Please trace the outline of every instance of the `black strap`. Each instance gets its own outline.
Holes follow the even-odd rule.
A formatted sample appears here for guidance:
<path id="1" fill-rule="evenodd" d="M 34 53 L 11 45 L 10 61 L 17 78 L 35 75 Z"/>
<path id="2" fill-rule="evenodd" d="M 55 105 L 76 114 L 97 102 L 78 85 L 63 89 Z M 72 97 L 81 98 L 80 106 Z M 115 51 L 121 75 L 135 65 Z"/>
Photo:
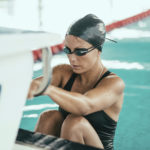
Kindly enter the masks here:
<path id="1" fill-rule="evenodd" d="M 106 71 L 103 75 L 97 82 L 94 86 L 93 88 L 95 88 L 102 79 L 107 76 L 111 73 L 110 71 Z"/>
<path id="2" fill-rule="evenodd" d="M 78 74 L 73 73 L 72 75 L 64 87 L 65 90 L 70 91 L 71 91 L 72 86 L 77 75 Z"/>
<path id="3" fill-rule="evenodd" d="M 73 73 L 72 75 L 64 87 L 65 90 L 70 91 L 71 91 L 72 86 L 77 75 L 78 74 Z M 97 82 L 94 86 L 93 88 L 95 88 L 102 79 L 107 76 L 111 73 L 110 71 L 106 71 L 103 75 Z"/>

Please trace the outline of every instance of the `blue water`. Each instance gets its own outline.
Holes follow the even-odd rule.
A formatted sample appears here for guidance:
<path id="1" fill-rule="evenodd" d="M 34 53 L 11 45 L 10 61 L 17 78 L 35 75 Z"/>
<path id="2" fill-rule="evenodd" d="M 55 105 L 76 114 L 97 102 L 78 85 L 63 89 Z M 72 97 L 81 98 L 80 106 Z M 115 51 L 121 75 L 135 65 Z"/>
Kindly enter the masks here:
<path id="1" fill-rule="evenodd" d="M 133 69 L 127 69 L 123 66 L 117 69 L 111 67 L 107 69 L 115 73 L 121 77 L 124 81 L 126 86 L 125 89 L 124 102 L 123 106 L 118 123 L 115 138 L 114 144 L 116 150 L 146 150 L 150 149 L 150 142 L 149 144 L 150 138 L 150 109 L 149 111 L 150 103 L 150 38 L 141 38 L 131 39 L 130 38 L 126 39 L 118 40 L 118 43 L 116 44 L 110 42 L 106 42 L 103 49 L 102 60 L 109 61 L 118 61 L 122 63 L 125 62 L 128 68 L 135 62 L 144 67 L 141 69 L 135 66 Z M 28 106 L 36 105 L 30 110 L 24 110 L 20 126 L 22 128 L 33 131 L 38 118 L 40 113 L 48 109 L 56 109 L 58 108 L 48 96 L 39 96 L 41 97 L 35 98 L 31 101 L 26 101 L 26 105 L 25 108 L 29 108 Z M 130 29 L 134 28 L 139 29 L 137 24 L 134 24 L 127 27 Z M 34 77 L 41 75 L 41 70 L 34 72 Z M 51 108 L 48 104 L 53 104 Z M 36 108 L 39 104 L 41 108 Z M 143 21 L 146 21 L 149 23 L 149 19 Z M 146 27 L 143 29 L 146 31 Z M 64 56 L 63 52 L 61 55 Z"/>

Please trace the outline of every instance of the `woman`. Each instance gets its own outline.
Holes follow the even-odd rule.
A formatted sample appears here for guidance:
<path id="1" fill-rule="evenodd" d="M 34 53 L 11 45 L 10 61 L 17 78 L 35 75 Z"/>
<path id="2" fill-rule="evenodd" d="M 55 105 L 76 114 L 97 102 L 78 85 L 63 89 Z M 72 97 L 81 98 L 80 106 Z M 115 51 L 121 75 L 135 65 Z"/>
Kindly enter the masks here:
<path id="1" fill-rule="evenodd" d="M 94 15 L 90 14 L 78 20 L 73 24 L 69 28 L 66 35 L 65 40 L 65 45 L 64 52 L 66 52 L 71 65 L 62 65 L 56 66 L 53 70 L 52 80 L 51 83 L 43 94 L 44 95 L 48 95 L 53 101 L 59 105 L 59 110 L 50 110 L 45 112 L 41 114 L 36 127 L 35 131 L 40 132 L 44 134 L 49 134 L 53 135 L 76 142 L 89 145 L 108 150 L 113 150 L 113 142 L 115 131 L 121 108 L 122 108 L 123 100 L 124 83 L 122 79 L 115 74 L 111 72 L 102 64 L 100 56 L 102 51 L 102 47 L 105 40 L 105 26 L 103 22 L 98 18 Z M 32 82 L 28 98 L 32 97 L 35 89 L 37 88 L 40 83 L 41 77 Z"/>

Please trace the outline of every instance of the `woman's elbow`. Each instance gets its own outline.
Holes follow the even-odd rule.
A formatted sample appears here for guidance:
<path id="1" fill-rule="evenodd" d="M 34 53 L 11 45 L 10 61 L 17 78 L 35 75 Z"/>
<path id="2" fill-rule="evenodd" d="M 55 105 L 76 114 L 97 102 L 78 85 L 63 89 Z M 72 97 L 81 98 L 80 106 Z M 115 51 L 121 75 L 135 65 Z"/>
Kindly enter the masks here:
<path id="1" fill-rule="evenodd" d="M 87 98 L 83 98 L 83 99 L 79 101 L 81 102 L 77 104 L 75 108 L 74 106 L 74 111 L 72 108 L 73 114 L 81 116 L 85 116 L 86 115 L 91 113 L 89 112 L 91 112 L 93 107 L 90 100 Z"/>
<path id="2" fill-rule="evenodd" d="M 80 112 L 81 115 L 84 116 L 88 115 L 88 114 L 92 113 L 93 107 L 90 103 L 87 103 L 83 106 L 85 107 L 81 107 Z"/>

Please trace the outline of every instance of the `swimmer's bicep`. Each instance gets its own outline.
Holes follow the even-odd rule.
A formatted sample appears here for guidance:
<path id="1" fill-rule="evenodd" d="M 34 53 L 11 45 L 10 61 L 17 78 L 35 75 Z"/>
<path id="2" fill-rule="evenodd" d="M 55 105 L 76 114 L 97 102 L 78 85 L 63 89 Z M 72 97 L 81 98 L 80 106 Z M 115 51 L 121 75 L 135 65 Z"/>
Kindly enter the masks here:
<path id="1" fill-rule="evenodd" d="M 92 111 L 94 112 L 95 111 L 102 110 L 107 108 L 114 104 L 116 102 L 117 102 L 120 97 L 123 93 L 124 87 L 124 82 L 119 78 L 114 78 L 116 79 L 110 78 L 105 78 L 107 79 L 103 79 L 103 80 L 98 87 L 95 88 L 89 91 L 84 94 L 88 99 L 88 102 L 90 106 Z"/>

